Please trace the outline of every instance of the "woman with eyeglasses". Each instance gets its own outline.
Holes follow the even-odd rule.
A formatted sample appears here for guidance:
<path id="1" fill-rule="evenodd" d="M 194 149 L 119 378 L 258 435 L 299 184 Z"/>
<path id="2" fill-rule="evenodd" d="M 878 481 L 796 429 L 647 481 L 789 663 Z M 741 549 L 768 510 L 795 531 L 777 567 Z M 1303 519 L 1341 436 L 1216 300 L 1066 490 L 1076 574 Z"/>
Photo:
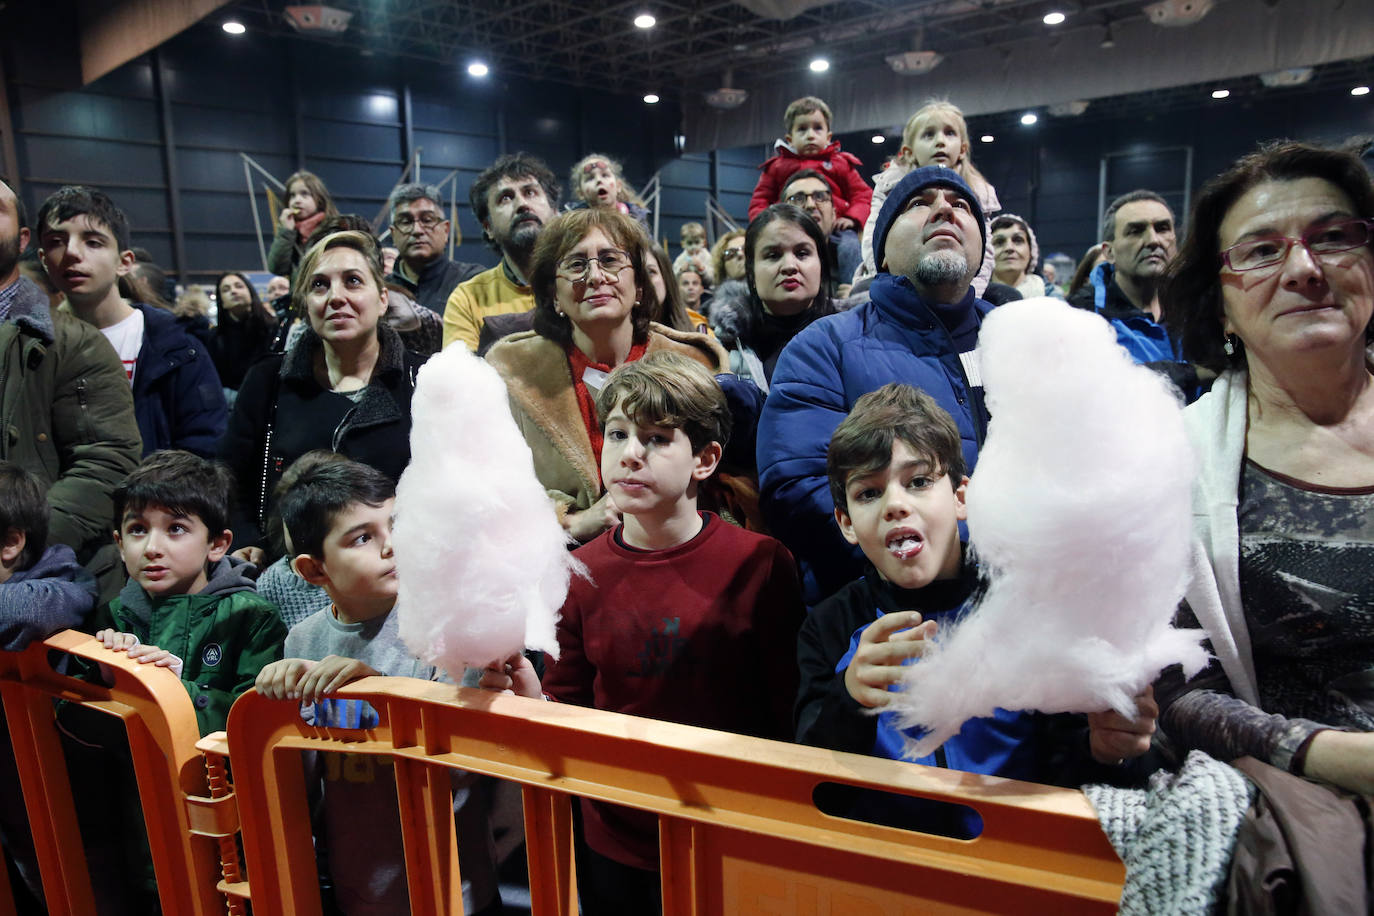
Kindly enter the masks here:
<path id="1" fill-rule="evenodd" d="M 612 209 L 590 208 L 564 212 L 545 226 L 534 248 L 529 276 L 535 302 L 533 331 L 511 335 L 492 347 L 485 356 L 507 382 L 513 413 L 533 454 L 536 474 L 554 501 L 560 522 L 578 541 L 587 541 L 618 523 L 619 514 L 600 481 L 601 432 L 594 404 L 596 393 L 613 368 L 653 352 L 671 350 L 697 360 L 715 373 L 728 372 L 728 357 L 720 345 L 705 335 L 680 331 L 649 321 L 657 299 L 647 271 L 645 254 L 651 244 L 636 220 Z"/>
<path id="2" fill-rule="evenodd" d="M 711 249 L 712 265 L 717 284 L 730 280 L 743 281 L 745 276 L 743 243 L 744 243 L 745 230 L 737 229 L 722 235 Z"/>
<path id="3" fill-rule="evenodd" d="M 1374 482 L 1374 384 L 1368 347 L 1374 303 L 1374 183 L 1362 162 L 1352 154 L 1291 143 L 1263 147 L 1208 184 L 1199 195 L 1185 244 L 1169 271 L 1160 297 L 1163 311 L 1189 359 L 1220 373 L 1210 392 L 1184 412 L 1200 467 L 1194 487 L 1194 569 L 1179 623 L 1205 629 L 1216 659 L 1186 684 L 1176 668 L 1165 672 L 1158 685 L 1162 727 L 1180 753 L 1197 747 L 1224 761 L 1249 756 L 1302 777 L 1366 794 L 1374 792 Z"/>

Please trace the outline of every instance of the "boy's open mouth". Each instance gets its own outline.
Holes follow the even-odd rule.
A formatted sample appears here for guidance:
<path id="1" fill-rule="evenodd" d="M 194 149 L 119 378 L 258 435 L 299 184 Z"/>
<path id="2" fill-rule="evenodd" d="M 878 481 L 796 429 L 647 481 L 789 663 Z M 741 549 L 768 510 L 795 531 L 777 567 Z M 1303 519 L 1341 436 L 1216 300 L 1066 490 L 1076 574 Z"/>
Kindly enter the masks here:
<path id="1" fill-rule="evenodd" d="M 908 528 L 901 528 L 890 532 L 886 539 L 886 547 L 897 559 L 907 559 L 915 556 L 923 550 L 924 540 L 920 533 L 914 529 Z"/>

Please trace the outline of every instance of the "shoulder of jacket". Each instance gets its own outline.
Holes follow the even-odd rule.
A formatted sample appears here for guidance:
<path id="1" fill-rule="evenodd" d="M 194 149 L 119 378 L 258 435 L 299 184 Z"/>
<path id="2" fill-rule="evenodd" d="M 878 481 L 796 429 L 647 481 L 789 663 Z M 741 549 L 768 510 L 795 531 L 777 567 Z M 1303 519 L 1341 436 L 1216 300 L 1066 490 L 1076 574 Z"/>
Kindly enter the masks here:
<path id="1" fill-rule="evenodd" d="M 647 352 L 666 350 L 682 353 L 704 363 L 710 369 L 717 373 L 729 372 L 729 355 L 720 343 L 708 335 L 691 331 L 682 331 L 654 322 L 650 322 Z"/>

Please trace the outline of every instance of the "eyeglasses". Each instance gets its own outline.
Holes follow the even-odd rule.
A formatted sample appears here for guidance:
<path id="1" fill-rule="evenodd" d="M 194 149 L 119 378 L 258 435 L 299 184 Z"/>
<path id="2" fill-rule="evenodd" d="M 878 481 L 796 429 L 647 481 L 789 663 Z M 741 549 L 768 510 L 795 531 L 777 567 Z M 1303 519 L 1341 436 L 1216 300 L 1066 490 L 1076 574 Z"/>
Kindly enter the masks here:
<path id="1" fill-rule="evenodd" d="M 572 282 L 580 282 L 589 278 L 593 264 L 598 265 L 603 276 L 614 283 L 622 271 L 631 266 L 629 255 L 625 252 L 617 249 L 606 249 L 593 259 L 578 255 L 566 258 L 558 264 L 557 275 Z"/>
<path id="2" fill-rule="evenodd" d="M 420 215 L 418 219 L 408 214 L 404 214 L 394 217 L 392 221 L 393 228 L 409 233 L 417 223 L 426 231 L 434 229 L 443 219 L 432 213 L 427 212 Z"/>
<path id="3" fill-rule="evenodd" d="M 723 250 L 723 258 L 727 260 L 742 258 L 744 257 L 744 251 L 742 247 L 730 247 Z"/>
<path id="4" fill-rule="evenodd" d="M 1328 255 L 1353 250 L 1367 245 L 1370 241 L 1374 221 L 1362 219 L 1350 219 L 1328 223 L 1310 229 L 1299 238 L 1269 237 L 1247 240 L 1222 251 L 1221 256 L 1226 266 L 1237 272 L 1251 271 L 1277 267 L 1285 262 L 1294 244 L 1301 244 L 1316 260 Z"/>
<path id="5" fill-rule="evenodd" d="M 824 204 L 832 201 L 832 193 L 828 190 L 824 189 L 810 192 L 799 191 L 790 194 L 785 198 L 785 202 L 799 207 L 803 206 L 807 203 L 808 199 L 813 200 L 818 204 Z"/>

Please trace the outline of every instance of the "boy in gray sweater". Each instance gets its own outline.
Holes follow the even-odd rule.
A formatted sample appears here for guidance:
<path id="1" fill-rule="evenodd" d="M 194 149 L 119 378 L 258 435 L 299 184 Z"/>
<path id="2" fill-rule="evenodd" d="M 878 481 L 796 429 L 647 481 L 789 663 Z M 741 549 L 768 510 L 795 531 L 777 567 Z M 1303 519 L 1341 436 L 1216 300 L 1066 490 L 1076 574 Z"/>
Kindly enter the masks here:
<path id="1" fill-rule="evenodd" d="M 399 639 L 396 566 L 391 541 L 396 486 L 389 477 L 365 464 L 343 460 L 308 470 L 284 493 L 279 505 L 295 573 L 326 590 L 333 603 L 289 629 L 284 658 L 263 668 L 254 686 L 269 698 L 297 700 L 307 706 L 315 724 L 339 728 L 375 728 L 377 712 L 363 701 L 327 697 L 349 682 L 368 676 L 398 676 L 447 681 L 445 672 L 416 658 Z M 325 850 L 337 905 L 350 916 L 410 913 L 394 773 L 389 759 L 377 755 L 320 754 L 324 800 L 316 839 Z M 475 913 L 497 900 L 486 808 L 468 795 L 473 776 L 455 771 L 455 799 L 466 912 Z"/>

